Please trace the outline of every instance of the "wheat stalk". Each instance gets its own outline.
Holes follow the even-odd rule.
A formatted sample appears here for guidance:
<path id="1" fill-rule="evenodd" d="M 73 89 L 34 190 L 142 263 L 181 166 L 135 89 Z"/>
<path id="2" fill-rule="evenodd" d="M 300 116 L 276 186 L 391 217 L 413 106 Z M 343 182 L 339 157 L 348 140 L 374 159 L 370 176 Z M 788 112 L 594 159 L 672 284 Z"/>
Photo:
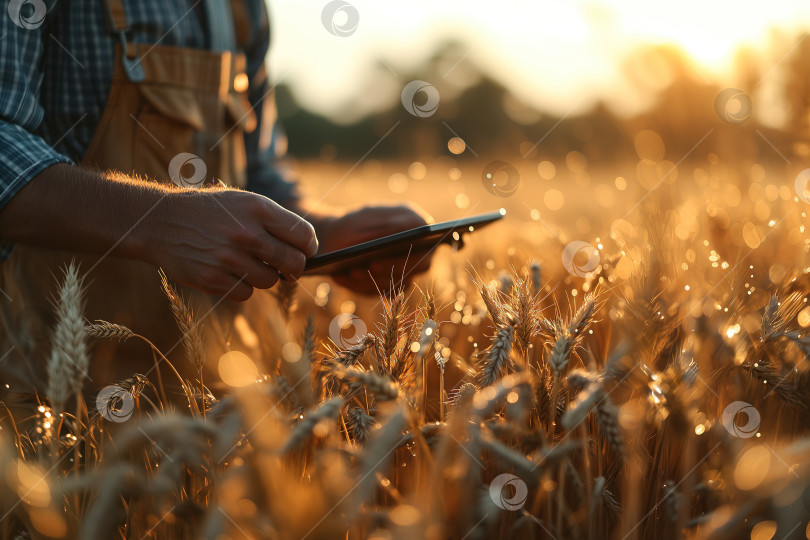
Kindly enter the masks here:
<path id="1" fill-rule="evenodd" d="M 567 333 L 557 338 L 557 339 L 552 347 L 548 360 L 549 364 L 553 370 L 558 376 L 564 371 L 568 364 L 575 342 L 574 337 Z"/>
<path id="2" fill-rule="evenodd" d="M 532 285 L 532 291 L 534 296 L 538 296 L 542 289 L 542 270 L 541 266 L 538 262 L 534 261 L 530 265 L 530 270 Z"/>
<path id="3" fill-rule="evenodd" d="M 349 407 L 347 413 L 348 425 L 356 441 L 361 444 L 367 441 L 372 429 L 376 424 L 376 419 L 358 407 Z"/>
<path id="4" fill-rule="evenodd" d="M 347 383 L 356 392 L 363 388 L 380 399 L 383 400 L 396 400 L 400 395 L 400 388 L 397 383 L 377 373 L 373 372 L 364 371 L 357 367 L 348 367 L 341 364 L 333 364 L 332 374 L 338 379 Z"/>
<path id="5" fill-rule="evenodd" d="M 519 279 L 516 284 L 513 299 L 513 311 L 515 312 L 517 322 L 515 335 L 520 348 L 524 355 L 527 355 L 533 339 L 537 333 L 539 322 L 536 314 L 538 310 L 535 304 L 535 298 L 530 289 L 530 285 L 527 279 Z"/>
<path id="6" fill-rule="evenodd" d="M 558 324 L 556 330 L 557 335 L 548 358 L 549 365 L 557 376 L 561 375 L 568 365 L 572 353 L 575 347 L 580 343 L 584 336 L 584 332 L 593 321 L 596 307 L 596 296 L 590 293 L 581 306 L 566 324 L 562 323 Z"/>
<path id="7" fill-rule="evenodd" d="M 7 451 L 0 440 L 0 476 L 0 492 L 18 499 L 25 476 L 18 463 L 74 458 L 68 473 L 56 468 L 47 506 L 24 505 L 0 525 L 0 537 L 25 535 L 25 526 L 48 519 L 67 522 L 67 536 L 189 538 L 233 535 L 332 538 L 362 536 L 426 537 L 438 530 L 441 536 L 475 538 L 553 536 L 561 539 L 614 537 L 667 538 L 682 535 L 735 538 L 772 517 L 769 511 L 782 492 L 800 493 L 807 482 L 808 443 L 800 439 L 809 396 L 810 370 L 797 364 L 794 343 L 806 356 L 810 346 L 803 325 L 804 292 L 810 289 L 810 274 L 800 274 L 768 299 L 763 311 L 761 289 L 742 298 L 722 293 L 696 315 L 683 317 L 684 285 L 659 265 L 673 261 L 657 254 L 661 261 L 643 267 L 649 295 L 607 267 L 584 289 L 604 280 L 616 286 L 605 302 L 606 319 L 596 326 L 597 296 L 586 294 L 581 307 L 551 320 L 542 316 L 538 298 L 542 285 L 539 264 L 531 264 L 526 275 L 502 280 L 501 291 L 478 282 L 451 291 L 465 322 L 443 321 L 432 292 L 426 293 L 413 314 L 406 312 L 406 294 L 401 291 L 385 305 L 379 330 L 348 349 L 317 354 L 316 312 L 305 321 L 298 372 L 281 362 L 259 376 L 266 382 L 230 391 L 203 416 L 188 419 L 149 399 L 155 388 L 139 374 L 118 384 L 127 394 L 151 405 L 120 426 L 63 412 L 63 423 L 47 445 L 1 417 L 2 432 L 15 433 L 16 452 Z M 75 337 L 149 341 L 122 324 L 82 320 L 81 278 L 69 267 L 58 296 L 54 351 L 49 359 L 48 398 L 58 410 L 83 383 L 68 358 L 82 348 Z M 794 469 L 772 468 L 756 490 L 738 489 L 747 450 L 766 443 Z M 755 403 L 765 426 L 749 443 L 728 433 L 721 411 L 732 399 Z M 493 479 L 505 473 L 516 475 L 501 496 L 504 503 L 524 481 L 529 493 L 517 512 L 498 508 Z M 179 326 L 200 330 L 190 307 L 161 276 Z M 438 392 L 427 395 L 427 376 L 433 357 L 456 389 L 446 396 L 441 378 Z M 312 365 L 319 362 L 318 376 L 328 376 L 327 400 L 301 399 L 301 390 L 312 397 Z M 510 363 L 539 339 L 547 346 L 545 362 Z M 715 302 L 736 314 L 746 331 L 729 341 L 727 311 L 711 308 Z M 749 343 L 750 318 L 762 316 L 761 340 Z M 477 286 L 495 328 L 481 310 L 465 304 L 474 295 Z M 702 373 L 713 372 L 712 394 L 697 386 L 698 365 Z M 44 406 L 34 416 L 42 429 L 52 410 Z M 307 317 L 292 310 L 289 335 Z M 638 303 L 650 309 L 639 320 L 630 313 Z M 424 411 L 437 407 L 440 422 L 428 421 Z M 489 516 L 477 526 L 482 498 Z M 477 354 L 489 331 L 491 340 L 484 354 Z M 699 255 L 688 269 L 704 271 Z M 735 373 L 744 373 L 750 384 L 741 385 Z M 445 424 L 444 402 L 453 407 Z M 587 350 L 580 348 L 593 327 Z"/>
<path id="8" fill-rule="evenodd" d="M 625 444 L 620 425 L 618 409 L 613 403 L 609 395 L 603 392 L 600 398 L 595 405 L 595 410 L 599 427 L 606 439 L 613 452 L 613 456 L 620 464 L 625 452 Z"/>
<path id="9" fill-rule="evenodd" d="M 381 343 L 383 358 L 386 362 L 394 354 L 397 343 L 399 339 L 400 322 L 401 314 L 404 304 L 404 294 L 401 290 L 390 303 L 387 303 L 384 313 L 384 319 Z"/>
<path id="10" fill-rule="evenodd" d="M 485 360 L 479 374 L 479 379 L 482 386 L 489 386 L 495 383 L 501 376 L 505 370 L 511 356 L 512 344 L 515 333 L 515 328 L 514 321 L 510 321 L 509 324 L 502 325 L 498 329 L 495 337 L 485 357 Z"/>
<path id="11" fill-rule="evenodd" d="M 375 344 L 375 337 L 368 333 L 367 335 L 363 336 L 360 341 L 348 349 L 339 351 L 335 354 L 335 359 L 345 366 L 353 366 L 359 363 L 364 352 Z"/>
<path id="12" fill-rule="evenodd" d="M 428 290 L 428 291 L 424 293 L 423 304 L 423 309 L 425 318 L 429 320 L 436 320 L 437 308 L 434 294 L 432 290 Z"/>
<path id="13" fill-rule="evenodd" d="M 176 290 L 169 282 L 167 277 L 161 268 L 159 273 L 164 294 L 168 299 L 176 322 L 181 332 L 183 345 L 188 359 L 200 373 L 205 363 L 205 353 L 204 340 L 201 328 L 201 324 L 197 322 L 192 309 Z"/>
<path id="14" fill-rule="evenodd" d="M 337 397 L 328 400 L 319 405 L 317 408 L 305 415 L 302 421 L 298 423 L 292 431 L 288 439 L 281 450 L 282 454 L 288 453 L 301 447 L 313 434 L 313 430 L 320 422 L 335 420 L 340 413 L 343 406 L 343 398 Z"/>
<path id="15" fill-rule="evenodd" d="M 314 318 L 311 314 L 307 319 L 307 320 L 304 332 L 304 337 L 302 347 L 302 353 L 301 358 L 310 365 L 316 364 L 316 356 L 315 352 L 316 348 L 316 340 Z"/>
<path id="16" fill-rule="evenodd" d="M 481 281 L 478 285 L 479 292 L 485 304 L 487 310 L 493 322 L 497 326 L 503 325 L 502 314 L 501 316 L 502 308 L 501 303 L 489 286 Z"/>
<path id="17" fill-rule="evenodd" d="M 292 312 L 295 306 L 295 294 L 298 286 L 297 282 L 284 279 L 279 281 L 272 291 L 272 294 L 278 303 L 281 310 L 284 316 L 285 320 L 289 320 Z"/>
<path id="18" fill-rule="evenodd" d="M 422 412 L 425 416 L 427 409 L 427 394 L 428 390 L 427 377 L 428 371 L 425 358 L 428 352 L 433 350 L 433 344 L 437 337 L 437 333 L 438 325 L 431 319 L 427 319 L 423 324 L 418 343 L 419 348 L 416 357 L 416 363 L 421 374 L 421 388 L 420 386 Z M 443 364 L 438 363 L 443 375 L 444 368 Z"/>
<path id="19" fill-rule="evenodd" d="M 604 396 L 604 391 L 601 385 L 597 384 L 589 384 L 579 395 L 576 401 L 572 402 L 563 416 L 561 421 L 562 425 L 566 430 L 571 431 L 585 420 L 590 412 Z"/>
<path id="20" fill-rule="evenodd" d="M 63 280 L 54 303 L 56 314 L 56 325 L 52 333 L 52 344 L 51 353 L 47 363 L 48 380 L 46 391 L 58 412 L 64 411 L 65 404 L 72 394 L 80 394 L 89 368 L 90 357 L 85 339 L 84 304 L 84 286 L 77 267 L 72 261 L 63 271 Z"/>
<path id="21" fill-rule="evenodd" d="M 126 341 L 135 335 L 133 331 L 123 325 L 108 322 L 101 320 L 97 320 L 96 322 L 85 325 L 85 330 L 88 335 L 102 339 L 117 339 L 121 342 Z"/>

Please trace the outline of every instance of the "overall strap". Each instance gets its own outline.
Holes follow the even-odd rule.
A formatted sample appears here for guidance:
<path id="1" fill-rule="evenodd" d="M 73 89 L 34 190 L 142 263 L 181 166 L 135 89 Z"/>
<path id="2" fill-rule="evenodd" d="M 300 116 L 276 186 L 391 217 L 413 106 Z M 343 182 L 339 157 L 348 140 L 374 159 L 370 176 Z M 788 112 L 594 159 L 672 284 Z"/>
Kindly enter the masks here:
<path id="1" fill-rule="evenodd" d="M 113 32 L 118 34 L 121 42 L 122 50 L 122 63 L 126 74 L 130 81 L 137 83 L 143 81 L 145 77 L 145 72 L 135 51 L 133 44 L 129 43 L 126 36 L 129 26 L 123 4 L 123 0 L 104 0 L 106 5 L 106 11 L 108 24 Z"/>
<path id="2" fill-rule="evenodd" d="M 108 22 L 113 32 L 118 32 L 122 31 L 126 32 L 129 28 L 122 0 L 106 0 L 107 8 L 106 12 L 108 18 Z"/>
<path id="3" fill-rule="evenodd" d="M 246 51 L 250 42 L 252 31 L 252 21 L 250 12 L 245 0 L 231 0 L 231 5 L 236 42 L 236 48 L 240 51 Z"/>
<path id="4" fill-rule="evenodd" d="M 231 51 L 235 51 L 237 45 L 234 27 L 234 16 L 228 0 L 202 0 L 205 8 L 210 44 L 210 49 L 217 52 Z"/>
<path id="5" fill-rule="evenodd" d="M 205 9 L 211 50 L 218 51 L 235 51 L 239 48 L 243 48 L 250 28 L 249 13 L 243 0 L 202 0 Z M 113 33 L 118 34 L 123 50 L 122 60 L 126 75 L 133 82 L 141 82 L 145 77 L 145 73 L 136 54 L 133 44 L 128 42 L 126 35 L 129 30 L 129 25 L 122 0 L 103 0 L 105 4 L 105 12 L 107 16 L 108 25 Z"/>

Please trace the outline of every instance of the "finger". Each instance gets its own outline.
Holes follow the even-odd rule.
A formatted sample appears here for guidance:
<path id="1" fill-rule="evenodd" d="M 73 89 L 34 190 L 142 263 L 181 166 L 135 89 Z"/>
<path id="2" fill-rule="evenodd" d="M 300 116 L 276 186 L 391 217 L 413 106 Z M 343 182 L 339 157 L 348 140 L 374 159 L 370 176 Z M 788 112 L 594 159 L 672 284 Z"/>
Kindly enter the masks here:
<path id="1" fill-rule="evenodd" d="M 224 274 L 216 282 L 207 284 L 202 290 L 207 293 L 225 298 L 232 301 L 245 301 L 252 296 L 254 289 L 245 279 L 229 274 Z"/>
<path id="2" fill-rule="evenodd" d="M 280 240 L 299 249 L 307 256 L 314 256 L 318 250 L 318 242 L 313 226 L 303 218 L 268 199 L 263 207 L 262 221 L 267 231 Z"/>
<path id="3" fill-rule="evenodd" d="M 254 291 L 254 288 L 244 281 L 234 276 L 232 278 L 233 284 L 226 292 L 219 294 L 229 300 L 243 302 L 249 299 L 252 295 Z"/>
<path id="4" fill-rule="evenodd" d="M 221 271 L 209 268 L 195 273 L 188 279 L 181 277 L 174 278 L 178 283 L 198 290 L 210 295 L 221 297 L 235 301 L 243 301 L 249 299 L 253 292 L 253 287 L 244 280 L 225 271 Z"/>
<path id="5" fill-rule="evenodd" d="M 244 261 L 238 266 L 240 272 L 245 276 L 244 280 L 251 286 L 258 289 L 268 289 L 274 286 L 278 281 L 280 277 L 280 273 L 275 267 L 260 260 L 246 256 Z"/>
<path id="6" fill-rule="evenodd" d="M 372 232 L 372 235 L 378 236 L 391 234 L 425 225 L 426 221 L 422 217 L 408 209 L 400 207 L 381 207 L 375 208 L 371 216 L 365 217 L 377 225 Z"/>
<path id="7" fill-rule="evenodd" d="M 273 267 L 284 276 L 288 280 L 295 281 L 302 275 L 306 265 L 306 255 L 298 249 L 268 235 L 265 241 L 253 251 L 256 258 Z"/>

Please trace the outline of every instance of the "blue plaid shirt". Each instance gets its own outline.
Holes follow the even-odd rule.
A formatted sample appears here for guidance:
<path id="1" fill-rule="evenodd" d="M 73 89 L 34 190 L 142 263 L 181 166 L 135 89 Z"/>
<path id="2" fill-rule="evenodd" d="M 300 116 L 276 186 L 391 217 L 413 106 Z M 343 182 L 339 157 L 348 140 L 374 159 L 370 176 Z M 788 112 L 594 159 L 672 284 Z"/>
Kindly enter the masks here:
<path id="1" fill-rule="evenodd" d="M 44 169 L 57 163 L 77 163 L 84 154 L 101 119 L 113 76 L 116 36 L 110 33 L 106 18 L 106 3 L 102 0 L 30 0 L 22 5 L 22 25 L 36 26 L 34 5 L 44 5 L 47 10 L 43 24 L 29 30 L 14 22 L 4 0 L 0 13 L 0 209 L 29 181 Z M 264 0 L 246 0 L 252 26 L 247 49 L 247 73 L 250 79 L 249 98 L 259 120 L 258 128 L 246 136 L 248 189 L 267 196 L 282 204 L 289 204 L 298 198 L 296 186 L 280 159 L 287 145 L 277 119 L 273 99 L 261 99 L 269 90 L 264 63 L 270 40 L 269 23 Z M 203 5 L 189 0 L 124 0 L 124 6 L 130 26 L 129 39 L 134 42 L 198 48 L 207 48 Z M 0 262 L 9 256 L 12 245 L 3 241 L 0 230 Z M 22 0 L 10 0 L 16 6 Z"/>

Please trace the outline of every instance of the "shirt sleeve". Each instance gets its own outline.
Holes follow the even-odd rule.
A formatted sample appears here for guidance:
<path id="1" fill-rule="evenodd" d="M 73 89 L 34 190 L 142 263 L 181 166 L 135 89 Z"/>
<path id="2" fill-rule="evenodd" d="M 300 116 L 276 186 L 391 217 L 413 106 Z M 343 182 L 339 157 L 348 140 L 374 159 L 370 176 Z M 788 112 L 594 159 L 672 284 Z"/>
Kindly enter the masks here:
<path id="1" fill-rule="evenodd" d="M 270 26 L 265 2 L 249 2 L 251 11 L 258 10 L 250 16 L 255 25 L 246 56 L 249 81 L 249 100 L 255 112 L 258 122 L 255 130 L 245 134 L 245 143 L 247 162 L 247 190 L 266 196 L 283 206 L 293 206 L 301 199 L 294 167 L 286 158 L 287 143 L 286 136 L 277 115 L 273 88 L 268 79 L 265 60 L 270 44 Z"/>
<path id="2" fill-rule="evenodd" d="M 44 113 L 39 101 L 39 92 L 43 78 L 39 67 L 42 60 L 45 19 L 57 0 L 41 1 L 35 2 L 10 2 L 8 12 L 0 15 L 0 210 L 4 207 L 27 183 L 44 169 L 56 163 L 72 163 L 71 159 L 55 150 L 36 133 L 43 119 Z M 13 244 L 3 241 L 3 234 L 0 230 L 0 262 L 9 256 Z M 21 12 L 16 12 L 19 3 Z"/>

